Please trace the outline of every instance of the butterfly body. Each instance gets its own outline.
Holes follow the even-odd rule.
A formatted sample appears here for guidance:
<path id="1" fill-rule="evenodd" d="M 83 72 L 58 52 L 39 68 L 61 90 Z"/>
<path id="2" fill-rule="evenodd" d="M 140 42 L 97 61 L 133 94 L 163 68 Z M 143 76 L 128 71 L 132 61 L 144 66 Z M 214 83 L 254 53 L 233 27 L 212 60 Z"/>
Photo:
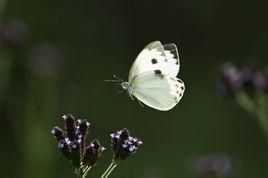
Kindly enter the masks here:
<path id="1" fill-rule="evenodd" d="M 128 81 L 123 81 L 119 79 L 121 87 L 126 90 L 131 98 L 134 99 L 133 96 L 143 103 L 155 109 L 162 111 L 166 111 L 171 109 L 179 102 L 182 97 L 184 93 L 185 87 L 183 81 L 176 77 L 179 71 L 180 65 L 178 53 L 176 45 L 172 43 L 163 45 L 158 41 L 154 41 L 147 45 L 140 53 L 137 57 L 131 68 L 129 73 L 129 77 Z"/>

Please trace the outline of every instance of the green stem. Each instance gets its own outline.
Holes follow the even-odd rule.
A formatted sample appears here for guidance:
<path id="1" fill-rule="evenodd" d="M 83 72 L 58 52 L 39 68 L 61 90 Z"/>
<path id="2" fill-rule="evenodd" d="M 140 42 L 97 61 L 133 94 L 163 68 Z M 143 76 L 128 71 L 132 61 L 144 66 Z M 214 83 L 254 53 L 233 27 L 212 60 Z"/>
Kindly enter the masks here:
<path id="1" fill-rule="evenodd" d="M 257 99 L 258 103 L 257 102 L 258 106 L 256 112 L 256 114 L 260 123 L 260 124 L 265 132 L 267 137 L 268 135 L 268 122 L 267 103 L 268 102 L 266 97 L 263 93 L 263 95 L 259 95 Z"/>
<path id="2" fill-rule="evenodd" d="M 79 169 L 75 169 L 75 173 L 77 178 L 86 178 L 87 175 L 89 170 L 93 167 L 91 166 L 87 166 L 85 167 L 80 167 Z"/>
<path id="3" fill-rule="evenodd" d="M 237 103 L 241 105 L 244 109 L 250 113 L 250 114 L 255 115 L 256 109 L 256 104 L 254 102 L 245 92 L 241 91 L 237 93 L 235 97 L 236 97 L 236 99 Z"/>
<path id="4" fill-rule="evenodd" d="M 258 93 L 255 95 L 251 97 L 246 94 L 245 92 L 241 91 L 236 94 L 236 100 L 238 104 L 239 104 L 248 112 L 255 118 L 256 118 L 262 128 L 262 129 L 265 133 L 265 137 L 266 135 L 268 138 L 268 111 L 267 113 L 268 108 L 267 103 L 268 105 L 268 100 L 267 96 L 263 93 Z"/>
<path id="5" fill-rule="evenodd" d="M 108 178 L 109 174 L 110 175 L 117 165 L 114 160 L 113 160 L 109 166 L 106 170 L 102 175 L 101 178 Z"/>
<path id="6" fill-rule="evenodd" d="M 75 170 L 76 178 L 85 178 L 86 177 L 83 173 L 81 168 Z"/>
<path id="7" fill-rule="evenodd" d="M 106 175 L 106 177 L 108 177 L 116 167 L 117 165 L 118 164 L 114 164 L 113 166 Z"/>

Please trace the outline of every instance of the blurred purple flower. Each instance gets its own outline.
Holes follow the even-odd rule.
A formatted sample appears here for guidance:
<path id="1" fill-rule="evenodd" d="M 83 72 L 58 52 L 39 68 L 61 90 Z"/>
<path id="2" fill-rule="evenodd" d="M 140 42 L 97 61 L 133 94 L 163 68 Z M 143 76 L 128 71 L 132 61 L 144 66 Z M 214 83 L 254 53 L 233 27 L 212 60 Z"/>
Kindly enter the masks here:
<path id="1" fill-rule="evenodd" d="M 262 71 L 258 69 L 255 65 L 250 65 L 252 66 L 247 66 L 243 68 L 242 73 L 242 77 L 243 85 L 244 89 L 250 92 L 261 91 L 266 91 L 268 86 L 267 85 L 267 78 Z"/>
<path id="2" fill-rule="evenodd" d="M 22 21 L 17 19 L 4 24 L 0 24 L 0 38 L 1 44 L 13 47 L 16 47 L 21 45 L 25 42 L 27 35 L 27 27 L 25 23 Z"/>
<path id="3" fill-rule="evenodd" d="M 242 87 L 242 78 L 240 70 L 235 66 L 231 63 L 225 63 L 220 69 L 220 84 L 217 85 L 217 92 L 219 95 L 220 96 L 224 97 L 231 96 Z"/>
<path id="4" fill-rule="evenodd" d="M 217 90 L 220 95 L 221 96 L 225 97 L 226 96 L 233 96 L 236 92 L 240 90 L 244 90 L 246 92 L 250 95 L 252 95 L 257 92 L 267 92 L 268 90 L 268 80 L 267 76 L 265 76 L 264 72 L 260 70 L 254 65 L 247 66 L 240 70 L 237 67 L 230 63 L 225 63 L 227 64 L 223 65 L 220 71 L 220 77 L 221 81 L 220 85 L 217 86 Z"/>
<path id="5" fill-rule="evenodd" d="M 241 76 L 241 72 L 232 64 L 230 63 L 224 64 L 221 70 L 221 77 L 223 81 L 230 89 L 235 90 L 240 88 L 242 84 Z"/>
<path id="6" fill-rule="evenodd" d="M 205 155 L 198 158 L 196 162 L 194 167 L 195 167 L 196 172 L 202 175 L 209 175 L 222 176 L 227 174 L 231 172 L 232 168 L 232 162 L 231 158 L 227 155 L 223 154 L 212 154 L 210 155 Z"/>

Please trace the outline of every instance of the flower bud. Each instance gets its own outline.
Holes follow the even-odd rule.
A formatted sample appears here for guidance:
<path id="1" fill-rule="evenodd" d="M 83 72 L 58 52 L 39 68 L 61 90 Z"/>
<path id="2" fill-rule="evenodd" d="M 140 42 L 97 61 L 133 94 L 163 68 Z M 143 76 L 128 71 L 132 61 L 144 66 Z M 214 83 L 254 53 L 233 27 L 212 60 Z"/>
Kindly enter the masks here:
<path id="1" fill-rule="evenodd" d="M 98 140 L 94 140 L 89 144 L 90 145 L 86 147 L 85 154 L 83 162 L 84 165 L 92 166 L 95 165 L 98 159 L 102 154 L 105 149 L 103 146 L 101 146 L 100 142 Z"/>
<path id="2" fill-rule="evenodd" d="M 67 137 L 72 141 L 75 139 L 76 129 L 76 122 L 74 118 L 71 114 L 66 114 L 68 115 L 64 115 L 63 117 L 65 124 L 65 128 L 67 133 Z"/>
<path id="3" fill-rule="evenodd" d="M 87 134 L 89 129 L 90 123 L 86 120 L 78 120 L 78 131 L 83 135 L 81 136 L 86 137 Z"/>
<path id="4" fill-rule="evenodd" d="M 63 130 L 58 127 L 54 127 L 51 132 L 53 136 L 58 140 L 56 141 L 64 140 L 65 136 L 64 137 L 64 132 L 62 131 Z"/>
<path id="5" fill-rule="evenodd" d="M 138 147 L 143 143 L 137 138 L 133 138 L 135 137 L 130 136 L 130 133 L 128 129 L 123 129 L 121 130 L 116 132 L 110 135 L 112 140 L 112 147 L 114 154 L 114 159 L 116 162 L 124 160 L 124 159 L 133 154 L 137 151 Z"/>
<path id="6" fill-rule="evenodd" d="M 67 140 L 60 140 L 58 144 L 58 148 L 68 160 L 71 160 L 71 153 L 70 146 L 68 142 L 65 141 Z"/>

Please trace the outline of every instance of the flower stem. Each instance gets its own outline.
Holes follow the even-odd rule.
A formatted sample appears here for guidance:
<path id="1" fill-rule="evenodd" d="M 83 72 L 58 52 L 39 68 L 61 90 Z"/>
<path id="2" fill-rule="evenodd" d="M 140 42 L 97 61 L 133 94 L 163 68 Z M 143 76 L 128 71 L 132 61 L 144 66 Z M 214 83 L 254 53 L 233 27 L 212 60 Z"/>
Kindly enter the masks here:
<path id="1" fill-rule="evenodd" d="M 268 102 L 267 97 L 264 95 L 259 95 L 257 99 L 258 103 L 257 102 L 258 106 L 256 112 L 256 114 L 259 120 L 260 124 L 265 132 L 267 137 L 268 135 L 268 112 L 267 114 L 268 105 L 267 107 Z"/>
<path id="2" fill-rule="evenodd" d="M 268 99 L 266 95 L 262 93 L 258 93 L 253 97 L 252 98 L 249 96 L 244 92 L 239 92 L 236 96 L 236 101 L 249 113 L 256 118 L 262 128 L 265 133 L 265 136 L 268 137 L 268 111 L 267 113 L 268 105 Z"/>
<path id="3" fill-rule="evenodd" d="M 101 178 L 108 178 L 109 174 L 110 175 L 117 165 L 114 160 L 113 160 L 109 166 L 106 170 L 102 175 Z"/>
<path id="4" fill-rule="evenodd" d="M 93 167 L 92 166 L 88 166 L 86 167 L 81 167 L 77 169 L 75 169 L 75 173 L 77 178 L 86 178 L 87 175 L 89 170 Z"/>
<path id="5" fill-rule="evenodd" d="M 245 92 L 241 91 L 236 94 L 236 99 L 237 103 L 241 105 L 246 111 L 253 115 L 255 115 L 256 108 L 256 104 L 254 102 Z"/>

